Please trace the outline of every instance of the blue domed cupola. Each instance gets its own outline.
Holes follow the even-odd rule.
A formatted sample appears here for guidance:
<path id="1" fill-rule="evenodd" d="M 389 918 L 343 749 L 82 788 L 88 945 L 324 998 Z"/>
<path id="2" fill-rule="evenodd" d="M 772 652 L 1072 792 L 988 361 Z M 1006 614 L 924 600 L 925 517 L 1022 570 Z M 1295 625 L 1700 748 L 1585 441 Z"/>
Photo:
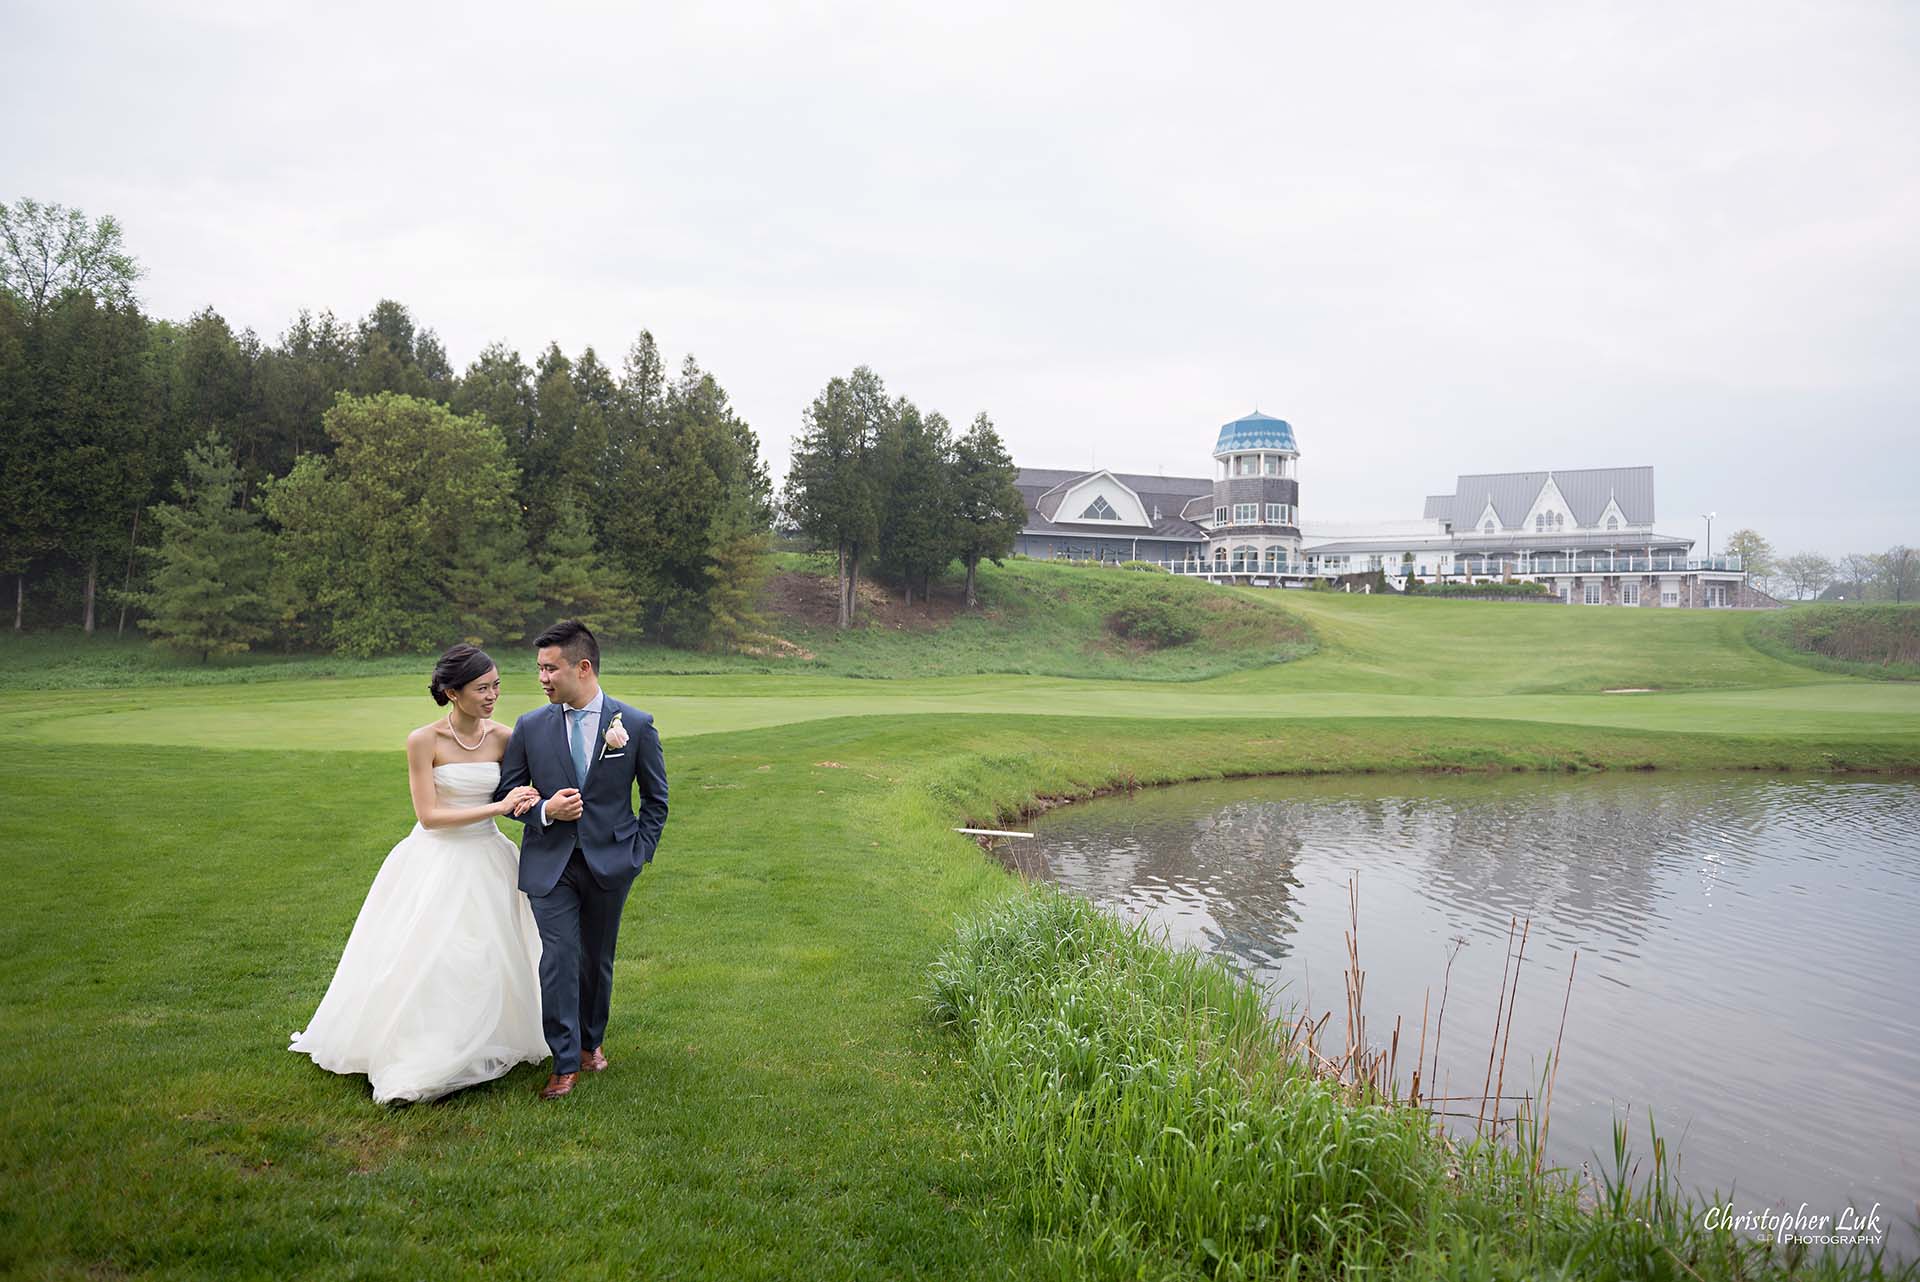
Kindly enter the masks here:
<path id="1" fill-rule="evenodd" d="M 1284 420 L 1256 411 L 1222 426 L 1214 451 L 1215 458 L 1245 451 L 1274 451 L 1298 455 L 1298 450 L 1290 424 Z"/>
<path id="2" fill-rule="evenodd" d="M 1224 555 L 1229 566 L 1255 558 L 1260 566 L 1293 561 L 1300 543 L 1298 463 L 1299 452 L 1291 425 L 1285 420 L 1256 411 L 1221 426 L 1214 450 L 1216 468 L 1208 556 L 1217 562 Z"/>

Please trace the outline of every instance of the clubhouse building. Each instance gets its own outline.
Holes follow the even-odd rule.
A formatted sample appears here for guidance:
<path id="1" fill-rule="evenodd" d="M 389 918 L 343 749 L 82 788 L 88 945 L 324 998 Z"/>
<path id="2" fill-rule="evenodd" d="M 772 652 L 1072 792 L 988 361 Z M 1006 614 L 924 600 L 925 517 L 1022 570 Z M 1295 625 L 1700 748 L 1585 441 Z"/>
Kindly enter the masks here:
<path id="1" fill-rule="evenodd" d="M 1564 603 L 1654 607 L 1758 607 L 1778 604 L 1749 584 L 1738 557 L 1692 557 L 1693 540 L 1656 529 L 1653 468 L 1635 467 L 1459 475 L 1450 493 L 1427 496 L 1421 519 L 1344 525 L 1302 519 L 1297 442 L 1287 421 L 1256 412 L 1223 425 L 1215 443 L 1211 478 L 1022 468 L 1016 482 L 1026 501 L 1027 519 L 1014 550 L 1035 559 L 1155 562 L 1176 573 L 1258 586 L 1300 587 L 1312 581 L 1378 570 L 1396 591 L 1417 582 L 1543 582 Z"/>

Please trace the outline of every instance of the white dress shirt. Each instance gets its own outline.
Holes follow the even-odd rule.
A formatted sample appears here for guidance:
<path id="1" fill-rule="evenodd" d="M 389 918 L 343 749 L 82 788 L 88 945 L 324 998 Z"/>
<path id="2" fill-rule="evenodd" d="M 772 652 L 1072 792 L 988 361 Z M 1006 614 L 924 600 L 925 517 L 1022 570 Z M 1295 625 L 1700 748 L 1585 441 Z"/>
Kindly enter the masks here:
<path id="1" fill-rule="evenodd" d="M 604 699 L 604 691 L 598 691 L 584 707 L 576 710 L 567 705 L 563 714 L 563 730 L 566 740 L 566 750 L 571 761 L 573 714 L 577 711 L 586 713 L 584 720 L 587 749 L 588 770 L 589 774 L 596 755 L 595 749 L 597 738 L 596 731 Z M 553 821 L 547 817 L 547 801 L 543 800 L 540 807 L 540 818 L 543 826 L 550 826 Z M 583 777 L 577 782 L 583 790 L 587 779 Z"/>

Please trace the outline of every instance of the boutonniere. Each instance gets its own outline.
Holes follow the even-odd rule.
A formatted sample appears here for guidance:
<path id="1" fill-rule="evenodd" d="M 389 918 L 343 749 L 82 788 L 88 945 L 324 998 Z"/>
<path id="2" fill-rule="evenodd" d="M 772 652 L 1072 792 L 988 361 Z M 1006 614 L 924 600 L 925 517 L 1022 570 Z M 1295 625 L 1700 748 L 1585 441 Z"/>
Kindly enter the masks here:
<path id="1" fill-rule="evenodd" d="M 616 711 L 604 734 L 604 744 L 600 757 L 604 758 L 609 750 L 620 750 L 626 746 L 629 740 L 628 734 L 622 723 L 622 712 Z"/>

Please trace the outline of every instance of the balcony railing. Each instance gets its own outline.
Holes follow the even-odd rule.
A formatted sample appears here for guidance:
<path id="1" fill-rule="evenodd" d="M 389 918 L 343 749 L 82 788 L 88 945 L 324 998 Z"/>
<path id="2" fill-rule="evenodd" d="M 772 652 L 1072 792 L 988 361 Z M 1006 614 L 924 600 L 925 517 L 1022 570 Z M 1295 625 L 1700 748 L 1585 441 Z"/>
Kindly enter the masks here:
<path id="1" fill-rule="evenodd" d="M 1740 556 L 1693 558 L 1681 556 L 1639 556 L 1576 555 L 1572 556 L 1535 556 L 1488 563 L 1513 574 L 1602 574 L 1706 571 L 1741 572 L 1742 565 Z M 1469 566 L 1479 565 L 1478 558 L 1470 558 L 1463 563 Z M 1500 569 L 1482 571 L 1475 569 L 1475 573 L 1495 573 Z M 1464 562 L 1456 561 L 1456 568 Z"/>
<path id="2" fill-rule="evenodd" d="M 1423 580 L 1534 576 L 1560 574 L 1643 574 L 1697 572 L 1742 572 L 1741 557 L 1691 558 L 1672 556 L 1595 556 L 1556 557 L 1458 558 L 1444 571 L 1417 568 L 1387 559 L 1377 567 L 1362 561 L 1331 565 L 1316 561 L 1266 562 L 1246 559 L 1221 561 L 1194 559 L 1143 562 L 1181 576 L 1251 576 L 1297 578 L 1330 578 L 1379 570 L 1392 577 L 1416 577 Z M 1093 560 L 1059 556 L 1053 559 L 1081 563 L 1119 564 L 1112 559 Z"/>

